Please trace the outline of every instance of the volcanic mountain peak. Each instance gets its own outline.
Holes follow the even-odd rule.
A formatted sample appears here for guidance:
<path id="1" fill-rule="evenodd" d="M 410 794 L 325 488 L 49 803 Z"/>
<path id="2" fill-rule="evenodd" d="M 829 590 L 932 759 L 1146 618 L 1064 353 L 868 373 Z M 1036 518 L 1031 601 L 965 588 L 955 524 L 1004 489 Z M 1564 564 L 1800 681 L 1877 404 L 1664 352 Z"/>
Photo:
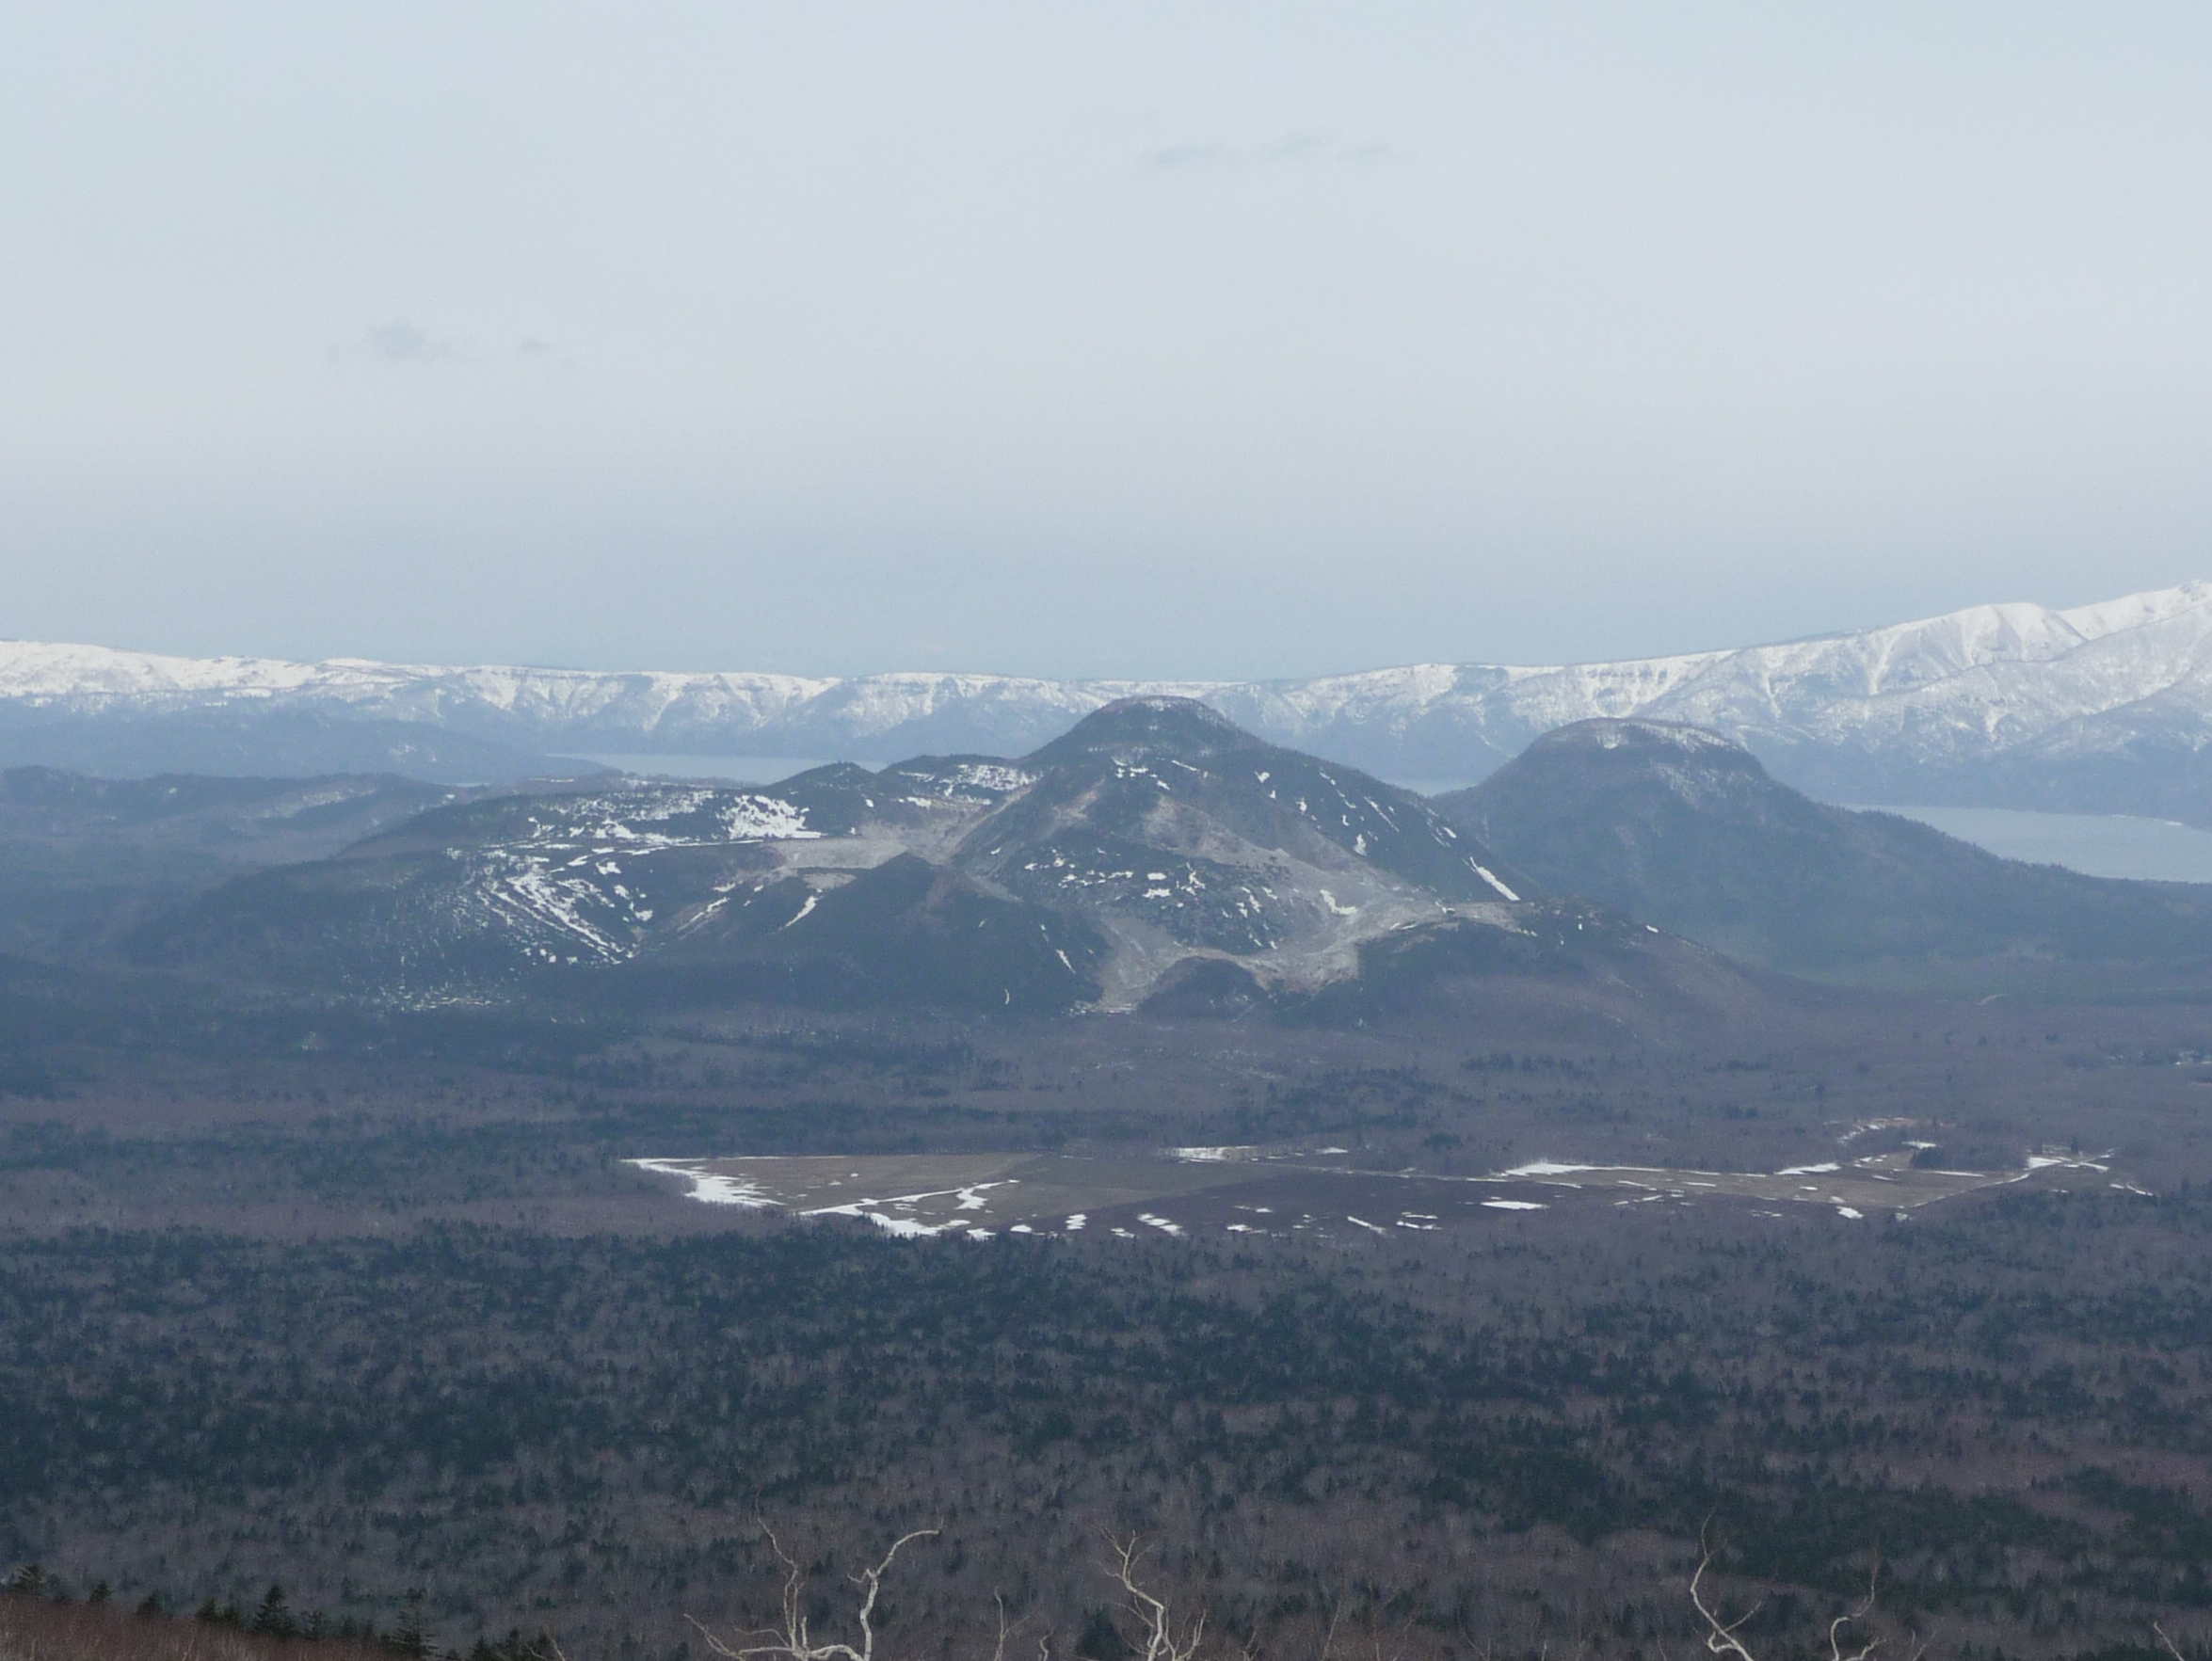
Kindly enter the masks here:
<path id="1" fill-rule="evenodd" d="M 1546 736 L 1480 786 L 1435 799 L 1438 809 L 1557 892 L 1576 893 L 1742 958 L 1780 968 L 1860 978 L 1960 974 L 1959 963 L 1985 959 L 2018 984 L 2028 965 L 2087 960 L 2199 964 L 2212 957 L 2212 902 L 2199 886 L 2112 881 L 2004 860 L 1903 818 L 1825 806 L 1773 778 L 1747 749 L 1687 725 L 1634 719 L 1583 721 Z"/>
<path id="2" fill-rule="evenodd" d="M 1263 743 L 1199 699 L 1180 696 L 1144 695 L 1115 699 L 1086 716 L 1066 734 L 1026 759 L 1032 766 L 1050 767 L 1093 758 L 1106 758 L 1125 766 L 1157 760 L 1194 761 L 1263 747 Z"/>
<path id="3" fill-rule="evenodd" d="M 1484 786 L 1438 800 L 1438 807 L 1453 817 L 1458 805 L 1495 786 L 1485 802 L 1515 794 L 1538 798 L 1552 814 L 1612 820 L 1627 810 L 1617 801 L 1603 809 L 1598 805 L 1625 791 L 1660 790 L 1682 801 L 1736 818 L 1786 815 L 1805 797 L 1774 780 L 1754 752 L 1721 734 L 1683 722 L 1629 717 L 1585 719 L 1544 735 Z"/>
<path id="4" fill-rule="evenodd" d="M 1748 750 L 1720 734 L 1686 722 L 1642 717 L 1596 718 L 1573 723 L 1538 737 L 1529 748 L 1547 752 L 1593 747 L 1603 750 L 1697 756 L 1704 759 L 1733 763 L 1738 758 L 1755 760 Z"/>
<path id="5" fill-rule="evenodd" d="M 425 996 L 598 965 L 692 998 L 713 983 L 747 996 L 979 999 L 994 1006 L 1131 1008 L 1194 958 L 1233 965 L 1252 990 L 1301 996 L 1359 972 L 1364 950 L 1389 935 L 1442 925 L 1526 933 L 1543 910 L 1523 880 L 1418 797 L 1351 769 L 1266 744 L 1194 700 L 1150 696 L 1115 703 L 1020 763 L 981 756 L 923 757 L 874 772 L 845 763 L 763 787 L 730 789 L 631 779 L 455 803 L 328 861 L 234 884 L 141 940 L 147 956 L 182 965 L 209 959 Z M 343 955 L 329 950 L 330 918 L 349 917 Z M 266 944 L 290 934 L 300 950 L 291 957 Z"/>

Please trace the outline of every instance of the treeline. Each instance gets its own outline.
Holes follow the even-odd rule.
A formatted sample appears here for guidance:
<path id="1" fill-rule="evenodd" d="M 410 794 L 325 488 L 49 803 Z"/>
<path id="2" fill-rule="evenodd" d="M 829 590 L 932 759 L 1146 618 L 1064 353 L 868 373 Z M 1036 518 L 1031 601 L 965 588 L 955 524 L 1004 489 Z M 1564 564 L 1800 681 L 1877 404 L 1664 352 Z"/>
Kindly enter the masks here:
<path id="1" fill-rule="evenodd" d="M 554 1661 L 557 1646 L 543 1630 L 527 1638 L 518 1627 L 498 1640 L 480 1635 L 468 1651 L 439 1647 L 425 1624 L 423 1593 L 408 1593 L 388 1630 L 364 1618 L 327 1619 L 321 1610 L 297 1614 L 281 1585 L 272 1583 L 250 1610 L 209 1596 L 190 1617 L 171 1613 L 160 1592 L 148 1591 L 124 1618 L 105 1579 L 95 1581 L 78 1602 L 59 1578 L 36 1562 L 18 1567 L 8 1578 L 0 1605 L 0 1650 L 11 1639 L 19 1653 L 165 1655 L 200 1649 L 193 1628 L 213 1630 L 253 1640 L 252 1653 L 281 1654 L 300 1644 L 314 1646 L 319 1661 L 360 1661 L 367 1656 L 409 1658 L 413 1661 Z"/>

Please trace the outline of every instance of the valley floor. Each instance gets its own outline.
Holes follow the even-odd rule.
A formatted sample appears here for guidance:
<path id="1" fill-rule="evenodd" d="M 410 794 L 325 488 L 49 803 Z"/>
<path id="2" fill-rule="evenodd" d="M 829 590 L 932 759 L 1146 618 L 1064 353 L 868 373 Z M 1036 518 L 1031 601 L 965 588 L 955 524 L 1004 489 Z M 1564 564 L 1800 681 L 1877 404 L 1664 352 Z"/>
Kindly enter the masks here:
<path id="1" fill-rule="evenodd" d="M 545 1623 L 579 1653 L 677 1655 L 701 1620 L 753 1621 L 775 1590 L 756 1515 L 788 1528 L 831 1588 L 853 1558 L 912 1526 L 945 1525 L 893 1602 L 916 1653 L 976 1637 L 994 1593 L 1066 1646 L 1099 1608 L 1098 1530 L 1155 1533 L 1163 1580 L 1276 1653 L 1341 1603 L 1401 1649 L 1652 1655 L 1695 1638 L 1682 1585 L 1701 1525 L 1724 1532 L 1734 1586 L 1781 1585 L 1756 1630 L 1777 1647 L 1851 1597 L 1880 1547 L 1887 1611 L 1957 1654 L 2071 1655 L 2212 1630 L 2212 1452 L 2202 1410 L 2212 1364 L 2212 1009 L 1944 1005 L 1843 996 L 1680 1049 L 1590 1030 L 1515 1042 L 1479 1023 L 1384 1034 L 1243 1022 L 725 1022 L 549 1041 L 448 1018 L 210 1042 L 48 1046 L 0 1107 L 1 1557 L 182 1604 L 287 1586 L 297 1607 L 382 1624 L 420 1587 L 442 1645 Z M 697 1177 L 792 1203 L 778 1211 L 691 1199 Z"/>

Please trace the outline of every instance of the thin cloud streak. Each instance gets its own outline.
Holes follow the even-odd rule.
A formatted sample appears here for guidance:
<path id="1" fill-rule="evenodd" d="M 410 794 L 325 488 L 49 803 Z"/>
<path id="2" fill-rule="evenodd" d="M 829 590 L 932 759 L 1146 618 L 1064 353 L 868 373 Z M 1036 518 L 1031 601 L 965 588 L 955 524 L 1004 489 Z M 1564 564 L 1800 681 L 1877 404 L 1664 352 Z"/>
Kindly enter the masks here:
<path id="1" fill-rule="evenodd" d="M 1380 141 L 1351 141 L 1330 133 L 1293 132 L 1270 142 L 1253 145 L 1235 145 L 1215 141 L 1185 141 L 1145 152 L 1139 158 L 1140 166 L 1155 171 L 1335 166 L 1377 166 L 1403 159 L 1401 151 Z"/>

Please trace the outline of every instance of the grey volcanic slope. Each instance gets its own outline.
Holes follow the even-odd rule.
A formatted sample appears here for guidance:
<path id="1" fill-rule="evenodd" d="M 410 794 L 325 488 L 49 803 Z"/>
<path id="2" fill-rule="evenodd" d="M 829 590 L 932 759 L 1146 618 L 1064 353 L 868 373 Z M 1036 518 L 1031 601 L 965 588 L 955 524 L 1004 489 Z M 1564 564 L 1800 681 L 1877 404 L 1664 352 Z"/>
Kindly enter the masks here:
<path id="1" fill-rule="evenodd" d="M 1449 949 L 1436 961 L 1471 974 L 1502 952 L 1556 952 L 1603 933 L 1585 906 L 1566 915 L 1420 798 L 1348 769 L 1265 743 L 1191 700 L 1140 697 L 1109 706 L 1029 758 L 923 758 L 874 772 L 848 764 L 818 769 L 767 789 L 737 790 L 632 780 L 521 792 L 436 808 L 329 859 L 252 873 L 140 930 L 132 947 L 139 961 L 247 981 L 400 1000 L 497 997 L 589 982 L 596 996 L 668 1005 L 764 998 L 820 1006 L 895 1002 L 1023 1009 L 1131 1008 L 1158 994 L 1204 1009 L 1307 998 L 1377 962 L 1420 962 L 1413 942 L 1470 933 L 1487 945 Z"/>
<path id="2" fill-rule="evenodd" d="M 1032 917 L 912 852 L 938 848 L 1014 777 L 1002 763 L 953 761 L 871 773 L 849 765 L 816 770 L 768 792 L 625 780 L 528 791 L 431 811 L 329 860 L 251 873 L 141 929 L 130 946 L 138 961 L 242 981 L 399 1001 L 488 1000 L 558 988 L 579 971 L 632 970 L 640 992 L 683 1000 L 755 996 L 815 1003 L 985 1000 L 976 975 L 997 972 L 988 1002 L 1062 1008 L 1091 989 L 1079 967 L 1096 953 L 1080 934 L 1046 938 L 1056 918 Z"/>
<path id="3" fill-rule="evenodd" d="M 1463 916 L 1503 926 L 1524 901 L 1486 851 L 1446 823 L 1420 799 L 1357 772 L 1263 743 L 1194 700 L 1144 696 L 1109 706 L 1023 761 L 1036 781 L 966 834 L 956 857 L 963 870 L 1037 904 L 1079 907 L 1114 940 L 1104 996 L 1114 1006 L 1144 998 L 1166 970 L 1192 956 L 1232 962 L 1275 989 L 1307 990 L 1355 971 L 1360 944 L 1393 931 Z"/>
<path id="4" fill-rule="evenodd" d="M 149 913 L 256 867 L 320 859 L 428 809 L 458 799 L 465 792 L 391 775 L 311 778 L 252 778 L 174 775 L 114 780 L 26 766 L 0 773 L 0 950 L 67 959 L 93 958 Z"/>
<path id="5" fill-rule="evenodd" d="M 1918 960 L 2012 958 L 2201 965 L 2212 962 L 2212 887 L 2117 881 L 2005 860 L 1912 821 L 1825 806 L 1775 780 L 1751 752 L 1695 726 L 1646 720 L 1591 720 L 1547 734 L 1480 786 L 1435 799 L 1436 807 L 1470 835 L 1485 839 L 1547 886 L 1594 900 L 1754 963 L 1806 973 Z"/>

